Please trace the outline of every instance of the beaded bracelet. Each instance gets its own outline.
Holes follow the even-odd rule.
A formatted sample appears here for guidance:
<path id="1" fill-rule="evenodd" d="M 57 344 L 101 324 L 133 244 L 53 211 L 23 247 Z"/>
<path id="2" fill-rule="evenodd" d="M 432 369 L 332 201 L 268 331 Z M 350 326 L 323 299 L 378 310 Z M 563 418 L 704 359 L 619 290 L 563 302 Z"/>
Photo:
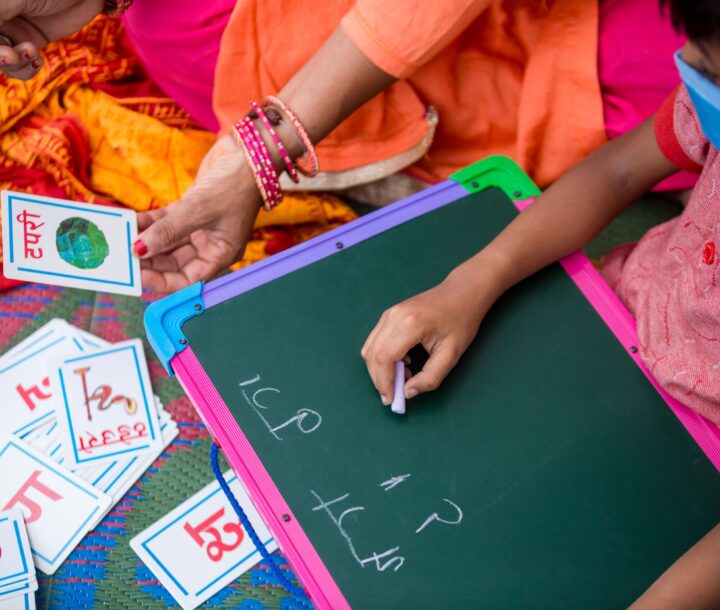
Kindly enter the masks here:
<path id="1" fill-rule="evenodd" d="M 294 183 L 298 183 L 299 179 L 295 165 L 279 137 L 273 127 L 269 119 L 261 107 L 254 101 L 251 104 L 251 109 L 259 119 L 261 121 L 276 147 L 284 163 L 290 178 Z"/>
<path id="2" fill-rule="evenodd" d="M 297 117 L 287 105 L 281 100 L 275 96 L 267 96 L 263 102 L 262 106 L 272 106 L 279 110 L 288 120 L 293 129 L 300 139 L 303 145 L 305 152 L 302 158 L 307 158 L 309 163 L 309 167 L 296 163 L 297 170 L 307 177 L 313 177 L 317 175 L 319 171 L 319 163 L 315 149 L 306 129 Z"/>

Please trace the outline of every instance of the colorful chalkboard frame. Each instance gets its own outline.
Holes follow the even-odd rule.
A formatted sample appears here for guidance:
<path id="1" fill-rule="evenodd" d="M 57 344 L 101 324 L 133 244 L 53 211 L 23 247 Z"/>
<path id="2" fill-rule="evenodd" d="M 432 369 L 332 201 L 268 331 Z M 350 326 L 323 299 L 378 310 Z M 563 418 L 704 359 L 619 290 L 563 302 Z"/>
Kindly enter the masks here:
<path id="1" fill-rule="evenodd" d="M 508 158 L 493 157 L 457 172 L 451 179 L 257 264 L 204 285 L 198 284 L 151 305 L 147 311 L 145 320 L 148 338 L 166 367 L 180 382 L 235 471 L 242 479 L 249 493 L 315 605 L 319 608 L 349 608 L 348 603 L 312 545 L 194 353 L 182 331 L 184 321 L 220 303 L 315 262 L 371 237 L 461 198 L 469 192 L 477 192 L 492 186 L 501 188 L 520 211 L 528 206 L 539 192 L 526 175 Z M 661 388 L 642 364 L 636 347 L 637 337 L 633 318 L 582 253 L 575 253 L 560 261 L 564 269 L 667 403 L 716 468 L 720 471 L 720 429 L 672 398 Z"/>

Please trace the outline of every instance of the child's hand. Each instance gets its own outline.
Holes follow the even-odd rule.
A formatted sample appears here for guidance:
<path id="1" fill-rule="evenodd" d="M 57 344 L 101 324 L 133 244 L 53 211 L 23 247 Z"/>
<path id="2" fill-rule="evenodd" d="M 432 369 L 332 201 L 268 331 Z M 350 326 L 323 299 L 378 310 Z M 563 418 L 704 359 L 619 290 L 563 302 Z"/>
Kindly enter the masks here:
<path id="1" fill-rule="evenodd" d="M 418 394 L 436 389 L 455 365 L 475 337 L 481 321 L 494 300 L 492 295 L 473 289 L 473 285 L 450 276 L 443 283 L 386 310 L 366 341 L 361 352 L 373 382 L 380 394 L 382 402 L 386 405 L 392 403 L 394 392 L 393 385 L 396 362 L 405 358 L 409 350 L 421 343 L 430 355 L 422 371 L 409 378 L 404 387 L 406 398 L 412 398 Z"/>

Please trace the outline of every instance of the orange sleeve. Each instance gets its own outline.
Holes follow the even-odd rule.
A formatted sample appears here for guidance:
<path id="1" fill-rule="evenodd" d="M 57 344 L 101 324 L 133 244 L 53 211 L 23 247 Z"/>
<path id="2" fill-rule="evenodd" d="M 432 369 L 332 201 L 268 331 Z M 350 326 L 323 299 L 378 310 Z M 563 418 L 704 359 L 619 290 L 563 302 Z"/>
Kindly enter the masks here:
<path id="1" fill-rule="evenodd" d="M 374 63 L 381 69 L 398 79 L 407 77 L 416 69 L 424 64 L 460 35 L 490 4 L 490 0 L 434 0 L 430 2 L 421 2 L 417 0 L 358 0 L 342 20 L 341 27 L 350 40 Z"/>

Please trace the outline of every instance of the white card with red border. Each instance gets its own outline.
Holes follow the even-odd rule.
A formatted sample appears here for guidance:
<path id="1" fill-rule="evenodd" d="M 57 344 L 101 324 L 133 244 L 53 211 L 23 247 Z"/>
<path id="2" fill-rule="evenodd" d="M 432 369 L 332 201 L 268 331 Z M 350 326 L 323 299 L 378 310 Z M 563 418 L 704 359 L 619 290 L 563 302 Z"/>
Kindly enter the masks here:
<path id="1" fill-rule="evenodd" d="M 132 245 L 137 235 L 137 219 L 134 211 L 123 208 L 82 203 L 9 191 L 2 191 L 2 226 L 3 272 L 6 277 L 25 281 L 137 296 L 141 295 L 140 260 L 132 254 Z"/>
<path id="2" fill-rule="evenodd" d="M 164 445 L 142 343 L 138 338 L 101 348 L 89 353 L 58 359 L 50 364 L 50 381 L 58 390 L 60 395 L 56 408 L 59 436 L 64 454 L 63 465 L 72 470 L 80 467 L 113 462 L 118 459 L 160 453 Z"/>

